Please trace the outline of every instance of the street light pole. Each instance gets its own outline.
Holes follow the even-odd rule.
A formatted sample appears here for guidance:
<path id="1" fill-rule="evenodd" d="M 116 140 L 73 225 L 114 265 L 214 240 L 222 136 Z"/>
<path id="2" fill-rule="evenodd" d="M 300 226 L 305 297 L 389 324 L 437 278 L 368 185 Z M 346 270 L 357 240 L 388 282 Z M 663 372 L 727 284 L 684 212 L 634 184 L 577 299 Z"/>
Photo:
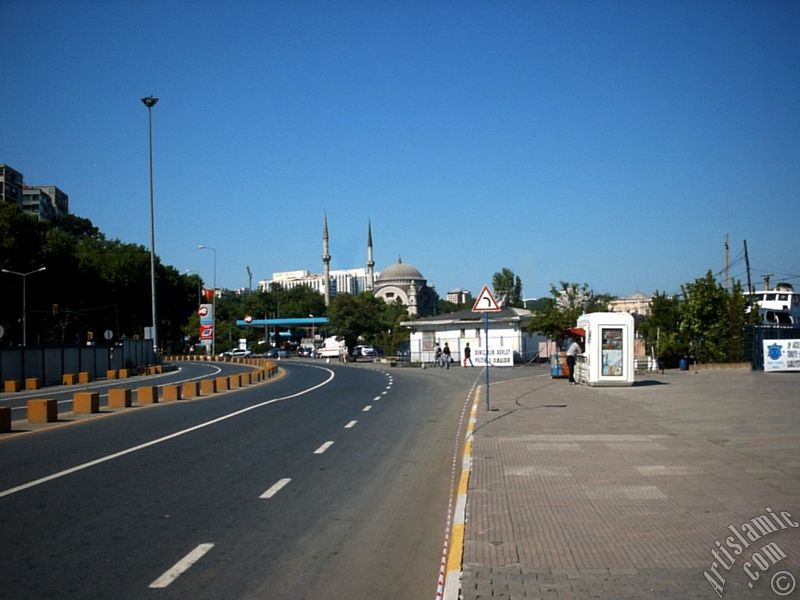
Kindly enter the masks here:
<path id="1" fill-rule="evenodd" d="M 158 101 L 158 98 L 151 96 L 140 99 L 148 109 L 149 152 L 150 205 L 150 224 L 151 234 L 150 257 L 151 293 L 152 315 L 152 327 L 153 349 L 156 354 L 158 351 L 157 317 L 156 300 L 155 267 L 155 240 L 154 217 L 154 197 L 153 174 L 152 141 L 152 109 Z"/>
<path id="2" fill-rule="evenodd" d="M 216 249 L 202 244 L 196 246 L 202 250 L 209 250 L 213 252 L 213 269 L 212 312 L 212 348 L 211 353 L 212 357 L 215 356 L 216 325 L 216 312 L 215 308 L 216 290 L 216 264 L 217 260 Z"/>
<path id="3" fill-rule="evenodd" d="M 23 315 L 22 319 L 23 331 L 23 335 L 22 346 L 26 348 L 27 344 L 26 315 L 27 313 L 26 300 L 26 280 L 27 276 L 46 270 L 46 267 L 43 266 L 38 269 L 25 273 L 18 272 L 5 269 L 0 270 L 4 273 L 22 276 L 22 303 Z"/>

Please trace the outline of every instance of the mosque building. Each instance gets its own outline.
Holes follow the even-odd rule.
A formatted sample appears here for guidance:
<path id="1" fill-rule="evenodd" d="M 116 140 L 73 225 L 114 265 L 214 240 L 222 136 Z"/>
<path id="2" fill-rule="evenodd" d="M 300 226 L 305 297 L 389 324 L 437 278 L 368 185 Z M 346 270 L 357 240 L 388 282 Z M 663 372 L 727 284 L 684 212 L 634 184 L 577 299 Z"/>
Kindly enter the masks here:
<path id="1" fill-rule="evenodd" d="M 438 296 L 433 286 L 429 286 L 425 277 L 414 267 L 398 258 L 397 262 L 376 273 L 374 269 L 375 265 L 371 223 L 368 224 L 367 261 L 365 268 L 338 270 L 330 270 L 331 255 L 327 216 L 323 219 L 322 244 L 322 252 L 323 274 L 312 274 L 305 270 L 274 273 L 272 280 L 259 281 L 259 290 L 269 290 L 272 284 L 276 284 L 288 290 L 298 285 L 305 285 L 323 294 L 327 306 L 337 293 L 349 293 L 354 295 L 367 291 L 389 303 L 399 302 L 406 306 L 410 316 L 427 316 L 435 314 Z"/>

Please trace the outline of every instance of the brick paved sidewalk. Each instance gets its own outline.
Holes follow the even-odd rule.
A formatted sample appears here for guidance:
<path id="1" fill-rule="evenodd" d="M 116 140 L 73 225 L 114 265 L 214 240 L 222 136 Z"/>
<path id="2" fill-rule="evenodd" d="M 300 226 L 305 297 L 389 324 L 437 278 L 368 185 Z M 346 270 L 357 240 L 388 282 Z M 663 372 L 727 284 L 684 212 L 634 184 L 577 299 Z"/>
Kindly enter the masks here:
<path id="1" fill-rule="evenodd" d="M 469 484 L 463 564 L 463 599 L 500 598 L 584 599 L 595 598 L 719 598 L 703 571 L 721 586 L 723 598 L 777 598 L 770 588 L 773 576 L 784 569 L 800 580 L 800 529 L 788 526 L 762 536 L 734 556 L 728 526 L 747 527 L 769 507 L 777 513 L 788 511 L 795 522 L 800 521 L 800 374 L 766 374 L 741 371 L 679 372 L 650 377 L 631 388 L 588 388 L 550 379 L 545 371 L 531 370 L 532 375 L 491 384 L 491 403 L 496 412 L 487 412 L 481 397 L 473 451 L 473 468 Z M 716 564 L 725 586 L 710 572 L 718 540 L 733 557 L 733 564 L 717 551 L 730 570 Z M 776 547 L 787 556 L 763 569 L 764 557 L 779 559 Z M 777 587 L 790 580 L 780 575 Z M 797 589 L 787 598 L 800 597 Z M 750 563 L 750 577 L 743 569 Z"/>

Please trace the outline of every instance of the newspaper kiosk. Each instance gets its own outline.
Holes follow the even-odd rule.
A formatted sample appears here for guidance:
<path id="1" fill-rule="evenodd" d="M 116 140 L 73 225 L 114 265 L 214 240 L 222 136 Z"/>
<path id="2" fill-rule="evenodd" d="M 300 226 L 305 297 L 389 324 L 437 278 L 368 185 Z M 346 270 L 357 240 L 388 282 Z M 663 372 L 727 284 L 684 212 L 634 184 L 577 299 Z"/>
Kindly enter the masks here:
<path id="1" fill-rule="evenodd" d="M 631 386 L 634 381 L 634 319 L 629 313 L 605 312 L 603 313 L 588 313 L 579 317 L 577 326 L 586 332 L 583 360 L 576 369 L 578 380 L 590 386 Z"/>

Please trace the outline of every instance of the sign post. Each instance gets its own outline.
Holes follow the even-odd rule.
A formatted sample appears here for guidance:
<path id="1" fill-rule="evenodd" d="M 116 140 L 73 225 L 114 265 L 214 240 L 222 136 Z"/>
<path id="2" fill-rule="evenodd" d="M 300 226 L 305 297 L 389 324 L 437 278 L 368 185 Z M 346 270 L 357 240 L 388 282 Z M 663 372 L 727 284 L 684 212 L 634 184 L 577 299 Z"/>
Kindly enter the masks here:
<path id="1" fill-rule="evenodd" d="M 487 411 L 491 411 L 490 404 L 490 376 L 489 371 L 490 365 L 489 338 L 489 312 L 499 312 L 503 309 L 492 294 L 488 286 L 485 283 L 472 308 L 472 312 L 482 312 L 484 319 L 485 343 L 485 398 Z"/>

